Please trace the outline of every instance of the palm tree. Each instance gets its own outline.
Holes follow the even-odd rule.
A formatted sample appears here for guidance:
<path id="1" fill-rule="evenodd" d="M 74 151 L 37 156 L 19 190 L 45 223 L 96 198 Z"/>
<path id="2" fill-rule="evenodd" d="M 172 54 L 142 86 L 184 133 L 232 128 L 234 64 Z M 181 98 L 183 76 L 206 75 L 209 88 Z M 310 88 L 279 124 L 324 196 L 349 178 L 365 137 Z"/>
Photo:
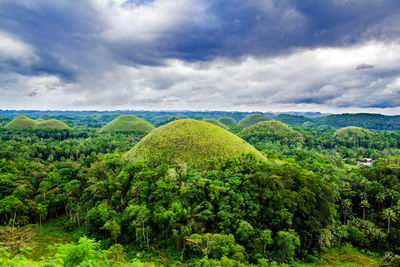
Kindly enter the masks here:
<path id="1" fill-rule="evenodd" d="M 375 197 L 375 199 L 378 203 L 378 210 L 381 211 L 383 210 L 383 202 L 384 202 L 386 198 L 386 194 L 383 192 L 378 193 Z"/>
<path id="2" fill-rule="evenodd" d="M 396 222 L 397 218 L 397 216 L 395 212 L 390 208 L 388 208 L 383 211 L 383 218 L 388 220 L 387 221 L 388 226 L 387 230 L 388 234 L 390 232 L 391 222 Z"/>
<path id="3" fill-rule="evenodd" d="M 346 199 L 342 201 L 342 204 L 341 202 L 344 212 L 344 224 L 346 224 L 347 211 L 351 208 L 352 204 L 351 200 L 350 199 Z"/>
<path id="4" fill-rule="evenodd" d="M 360 203 L 361 208 L 362 206 L 363 212 L 363 220 L 365 220 L 365 209 L 370 207 L 370 204 L 369 204 L 367 199 L 363 199 Z"/>

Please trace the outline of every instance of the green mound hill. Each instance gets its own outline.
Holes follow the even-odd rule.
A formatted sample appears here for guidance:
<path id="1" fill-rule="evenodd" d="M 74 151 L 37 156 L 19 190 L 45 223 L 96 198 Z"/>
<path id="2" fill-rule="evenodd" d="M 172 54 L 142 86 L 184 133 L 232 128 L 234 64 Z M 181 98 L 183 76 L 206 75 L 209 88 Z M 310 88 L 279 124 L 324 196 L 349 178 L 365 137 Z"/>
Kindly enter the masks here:
<path id="1" fill-rule="evenodd" d="M 156 129 L 151 132 L 138 143 L 126 154 L 126 158 L 133 160 L 142 159 L 161 158 L 167 161 L 172 162 L 186 163 L 195 167 L 203 167 L 202 164 L 207 161 L 214 161 L 221 162 L 234 155 L 246 153 L 254 153 L 258 159 L 264 159 L 264 156 L 252 146 L 237 136 L 217 126 L 207 122 L 190 119 L 184 119 L 171 122 Z"/>
<path id="2" fill-rule="evenodd" d="M 348 127 L 340 128 L 334 132 L 333 136 L 336 141 L 337 142 L 348 147 L 369 147 L 370 144 L 372 140 L 376 137 L 374 133 L 369 130 L 360 127 L 350 126 Z"/>
<path id="3" fill-rule="evenodd" d="M 338 138 L 344 138 L 359 137 L 366 136 L 372 134 L 372 132 L 368 130 L 361 127 L 351 126 L 347 127 L 341 128 L 335 131 L 334 136 Z"/>
<path id="4" fill-rule="evenodd" d="M 268 121 L 273 119 L 269 116 L 261 114 L 252 114 L 254 115 L 250 115 L 241 120 L 237 123 L 237 126 L 245 128 L 253 125 L 259 122 L 264 121 Z"/>
<path id="5" fill-rule="evenodd" d="M 221 117 L 217 120 L 227 126 L 231 127 L 236 125 L 236 120 L 230 117 Z"/>
<path id="6" fill-rule="evenodd" d="M 57 130 L 69 129 L 69 126 L 64 123 L 64 122 L 54 119 L 50 119 L 48 120 L 42 120 L 37 122 L 37 124 L 36 128 L 43 129 L 59 129 Z"/>
<path id="7" fill-rule="evenodd" d="M 217 120 L 210 118 L 206 118 L 202 120 L 209 123 L 211 123 L 220 127 L 227 130 L 228 129 L 230 128 L 228 127 L 222 123 Z"/>
<path id="8" fill-rule="evenodd" d="M 262 121 L 242 130 L 238 135 L 245 140 L 252 144 L 255 144 L 259 142 L 263 142 L 264 143 L 268 141 L 279 141 L 284 144 L 294 143 L 300 141 L 300 134 L 294 130 L 286 124 L 282 122 L 274 120 L 269 121 Z"/>
<path id="9" fill-rule="evenodd" d="M 9 129 L 15 130 L 32 129 L 59 129 L 57 130 L 69 129 L 69 126 L 65 124 L 65 123 L 58 120 L 54 119 L 47 120 L 41 119 L 34 120 L 24 115 L 20 115 L 4 126 L 4 128 Z"/>
<path id="10" fill-rule="evenodd" d="M 110 132 L 130 132 L 147 133 L 153 130 L 155 128 L 151 124 L 144 120 L 135 116 L 131 115 L 122 115 L 110 122 L 101 129 L 100 130 L 101 133 Z"/>

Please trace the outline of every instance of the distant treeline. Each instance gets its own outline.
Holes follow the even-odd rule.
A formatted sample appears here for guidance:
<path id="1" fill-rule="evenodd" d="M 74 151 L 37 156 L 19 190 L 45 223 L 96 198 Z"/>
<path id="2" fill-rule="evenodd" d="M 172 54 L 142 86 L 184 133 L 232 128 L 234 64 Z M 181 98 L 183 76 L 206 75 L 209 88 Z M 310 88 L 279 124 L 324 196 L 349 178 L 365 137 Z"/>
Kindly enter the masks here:
<path id="1" fill-rule="evenodd" d="M 329 126 L 335 128 L 339 128 L 349 126 L 356 126 L 374 130 L 385 130 L 392 131 L 400 129 L 400 115 L 390 116 L 379 114 L 364 113 L 352 114 L 335 114 L 329 115 L 316 112 L 303 113 L 295 112 L 288 114 L 281 114 L 269 112 L 264 113 L 260 112 L 239 112 L 217 111 L 133 111 L 126 110 L 104 111 L 48 111 L 26 110 L 0 110 L 0 125 L 4 125 L 13 118 L 19 115 L 23 114 L 35 119 L 39 118 L 48 119 L 52 118 L 64 121 L 70 126 L 74 128 L 87 127 L 98 128 L 102 127 L 110 121 L 123 114 L 135 115 L 152 123 L 156 126 L 163 124 L 162 121 L 174 118 L 188 118 L 201 120 L 205 118 L 211 118 L 218 119 L 222 117 L 232 117 L 235 121 L 239 121 L 245 117 L 252 114 L 265 114 L 292 126 L 318 127 L 323 126 Z"/>

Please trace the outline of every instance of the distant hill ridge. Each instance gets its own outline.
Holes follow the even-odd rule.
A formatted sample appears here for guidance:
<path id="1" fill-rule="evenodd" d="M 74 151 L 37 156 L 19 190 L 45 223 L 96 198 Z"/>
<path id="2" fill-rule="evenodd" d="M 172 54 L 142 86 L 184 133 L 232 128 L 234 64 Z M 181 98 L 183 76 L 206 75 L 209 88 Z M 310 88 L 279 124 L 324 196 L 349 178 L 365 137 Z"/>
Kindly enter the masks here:
<path id="1" fill-rule="evenodd" d="M 25 115 L 20 115 L 8 123 L 3 127 L 6 129 L 18 130 L 31 129 L 55 129 L 59 130 L 68 129 L 71 128 L 63 122 L 60 121 L 55 119 L 51 119 L 47 120 L 41 119 L 34 120 Z"/>
<path id="2" fill-rule="evenodd" d="M 330 115 L 317 119 L 314 121 L 316 125 L 328 125 L 337 128 L 352 126 L 362 127 L 363 128 L 377 130 L 400 130 L 400 115 L 393 116 L 389 116 L 380 114 L 362 113 L 357 114 L 340 114 Z"/>

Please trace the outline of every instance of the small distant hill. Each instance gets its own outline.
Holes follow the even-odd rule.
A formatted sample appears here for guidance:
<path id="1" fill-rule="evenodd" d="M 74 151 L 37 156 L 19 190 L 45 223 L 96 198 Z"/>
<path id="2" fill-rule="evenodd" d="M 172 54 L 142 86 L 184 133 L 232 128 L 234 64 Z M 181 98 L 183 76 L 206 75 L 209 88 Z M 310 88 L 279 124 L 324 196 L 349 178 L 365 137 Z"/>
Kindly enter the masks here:
<path id="1" fill-rule="evenodd" d="M 142 119 L 132 115 L 121 115 L 113 120 L 107 124 L 101 129 L 100 130 L 101 133 L 112 132 L 128 132 L 147 133 L 153 130 L 154 126 Z"/>
<path id="2" fill-rule="evenodd" d="M 219 121 L 215 119 L 211 118 L 204 118 L 203 121 L 211 123 L 220 127 L 227 130 L 228 129 L 230 128 L 228 127 Z"/>
<path id="3" fill-rule="evenodd" d="M 54 119 L 47 120 L 41 119 L 34 120 L 25 115 L 20 115 L 14 119 L 4 126 L 4 128 L 9 129 L 15 130 L 34 129 L 55 129 L 60 130 L 69 129 L 70 127 L 63 122 L 58 120 Z"/>
<path id="4" fill-rule="evenodd" d="M 126 158 L 132 160 L 157 158 L 161 158 L 169 162 L 185 163 L 189 166 L 199 167 L 203 168 L 205 163 L 211 161 L 221 162 L 232 156 L 240 154 L 254 153 L 258 159 L 265 159 L 261 153 L 245 141 L 237 136 L 222 128 L 207 122 L 190 119 L 184 119 L 171 122 L 156 129 L 151 132 L 138 143 L 126 154 Z"/>
<path id="5" fill-rule="evenodd" d="M 370 144 L 369 144 L 371 140 L 375 137 L 375 133 L 361 127 L 351 126 L 347 127 L 341 128 L 335 131 L 333 135 L 335 139 L 338 143 L 343 144 L 349 146 L 360 146 L 369 147 Z"/>
<path id="6" fill-rule="evenodd" d="M 238 135 L 245 140 L 252 144 L 256 144 L 260 142 L 264 143 L 270 141 L 279 141 L 283 144 L 295 143 L 300 141 L 300 134 L 286 124 L 282 122 L 274 120 L 269 121 L 263 121 L 255 124 L 242 130 Z"/>
<path id="7" fill-rule="evenodd" d="M 380 130 L 400 130 L 400 116 L 388 116 L 379 114 L 361 113 L 356 114 L 345 114 L 329 115 L 315 120 L 315 124 L 320 125 L 328 125 L 336 128 L 340 128 L 350 126 L 355 126 L 362 127 L 367 129 Z"/>
<path id="8" fill-rule="evenodd" d="M 237 123 L 237 126 L 244 128 L 251 126 L 259 122 L 264 121 L 268 121 L 273 119 L 269 116 L 261 114 L 252 114 L 254 115 L 250 115 L 244 118 Z"/>
<path id="9" fill-rule="evenodd" d="M 293 126 L 298 125 L 302 125 L 307 122 L 311 122 L 314 121 L 310 118 L 307 118 L 303 116 L 299 115 L 283 114 L 278 114 L 280 115 L 276 116 L 276 120 L 281 121 L 289 125 Z"/>
<path id="10" fill-rule="evenodd" d="M 357 138 L 370 135 L 373 134 L 372 132 L 368 130 L 361 127 L 352 126 L 348 126 L 348 127 L 341 128 L 335 131 L 334 136 L 334 137 L 339 138 L 347 139 L 350 138 L 357 137 Z"/>
<path id="11" fill-rule="evenodd" d="M 236 124 L 236 120 L 230 117 L 221 117 L 217 120 L 220 122 L 229 127 L 235 126 Z"/>

